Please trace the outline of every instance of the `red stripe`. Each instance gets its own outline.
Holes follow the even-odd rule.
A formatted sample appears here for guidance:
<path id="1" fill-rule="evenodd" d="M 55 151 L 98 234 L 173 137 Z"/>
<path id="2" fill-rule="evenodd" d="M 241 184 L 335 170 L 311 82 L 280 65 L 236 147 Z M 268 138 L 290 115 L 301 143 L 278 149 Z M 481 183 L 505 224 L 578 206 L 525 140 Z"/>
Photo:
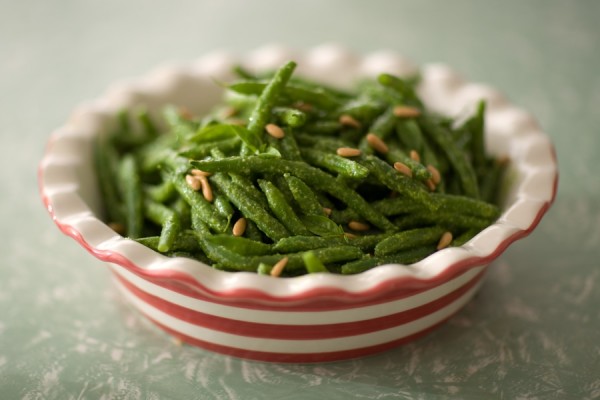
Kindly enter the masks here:
<path id="1" fill-rule="evenodd" d="M 443 320 L 423 330 L 402 338 L 381 344 L 348 350 L 331 352 L 303 353 L 277 353 L 248 350 L 220 345 L 190 337 L 174 330 L 154 320 L 146 315 L 153 323 L 168 333 L 186 343 L 211 351 L 222 354 L 241 358 L 267 362 L 290 363 L 313 363 L 338 361 L 358 358 L 382 352 L 399 346 L 415 340 L 431 332 L 451 318 L 456 313 L 454 313 Z M 301 346 L 300 342 L 297 346 Z"/>
<path id="2" fill-rule="evenodd" d="M 476 284 L 483 275 L 482 271 L 461 287 L 433 301 L 406 311 L 399 312 L 380 317 L 350 322 L 327 324 L 292 325 L 248 322 L 207 314 L 174 304 L 144 291 L 125 279 L 115 274 L 126 289 L 144 302 L 163 312 L 183 321 L 199 326 L 210 329 L 242 336 L 289 340 L 302 340 L 334 338 L 364 334 L 403 325 L 424 317 L 441 309 L 457 300 Z"/>

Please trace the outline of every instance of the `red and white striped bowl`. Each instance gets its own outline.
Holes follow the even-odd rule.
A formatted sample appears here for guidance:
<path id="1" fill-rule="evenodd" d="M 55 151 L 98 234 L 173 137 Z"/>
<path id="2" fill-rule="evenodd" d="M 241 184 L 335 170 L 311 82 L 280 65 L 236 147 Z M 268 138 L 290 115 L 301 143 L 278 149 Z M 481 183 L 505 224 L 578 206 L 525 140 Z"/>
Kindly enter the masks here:
<path id="1" fill-rule="evenodd" d="M 445 65 L 423 66 L 420 93 L 430 108 L 451 116 L 469 111 L 481 97 L 488 101 L 486 134 L 490 153 L 510 156 L 511 166 L 505 185 L 503 213 L 497 222 L 483 231 L 462 247 L 445 249 L 413 265 L 384 265 L 355 276 L 319 274 L 283 279 L 242 272 L 238 273 L 223 272 L 189 259 L 165 257 L 133 241 L 119 236 L 98 218 L 101 203 L 92 161 L 92 144 L 95 136 L 110 131 L 116 122 L 114 116 L 122 108 L 143 105 L 156 114 L 167 104 L 182 105 L 196 113 L 206 112 L 221 98 L 221 88 L 213 82 L 230 79 L 230 66 L 240 62 L 252 69 L 271 69 L 292 58 L 299 63 L 298 73 L 334 84 L 347 85 L 357 78 L 384 72 L 406 75 L 416 71 L 412 64 L 397 54 L 383 51 L 361 57 L 334 46 L 322 46 L 303 53 L 272 46 L 239 58 L 226 53 L 214 53 L 188 65 L 165 66 L 143 78 L 117 84 L 101 97 L 78 108 L 66 124 L 53 133 L 39 168 L 39 187 L 44 203 L 58 227 L 98 258 L 107 262 L 123 295 L 142 313 L 166 331 L 186 342 L 221 353 L 258 360 L 282 362 L 318 362 L 353 358 L 381 351 L 411 340 L 432 330 L 461 309 L 479 288 L 489 263 L 500 255 L 508 245 L 532 232 L 555 198 L 558 176 L 556 158 L 552 144 L 531 116 L 509 104 L 500 94 L 484 85 L 466 83 Z"/>

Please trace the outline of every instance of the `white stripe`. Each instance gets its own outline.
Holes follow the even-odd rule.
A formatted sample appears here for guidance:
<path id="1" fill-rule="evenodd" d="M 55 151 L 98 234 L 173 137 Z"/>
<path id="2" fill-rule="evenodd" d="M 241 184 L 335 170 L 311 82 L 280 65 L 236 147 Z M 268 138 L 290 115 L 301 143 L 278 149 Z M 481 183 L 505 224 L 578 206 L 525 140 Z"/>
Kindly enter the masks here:
<path id="1" fill-rule="evenodd" d="M 151 306 L 130 292 L 121 283 L 117 284 L 125 297 L 144 314 L 161 324 L 173 330 L 189 337 L 211 343 L 236 349 L 254 351 L 278 353 L 299 354 L 319 352 L 331 352 L 357 349 L 394 341 L 422 331 L 442 321 L 460 309 L 476 292 L 481 284 L 481 280 L 472 288 L 452 303 L 424 317 L 399 326 L 365 334 L 325 339 L 307 340 L 289 340 L 249 337 L 213 330 L 182 321 Z"/>
<path id="2" fill-rule="evenodd" d="M 312 325 L 351 322 L 380 317 L 412 309 L 431 302 L 459 288 L 468 282 L 480 272 L 484 267 L 473 268 L 456 278 L 432 289 L 409 297 L 385 303 L 343 310 L 327 311 L 285 311 L 251 310 L 223 305 L 193 298 L 165 288 L 150 282 L 115 264 L 110 264 L 113 270 L 128 281 L 145 292 L 163 299 L 174 304 L 196 311 L 225 318 L 256 323 L 266 323 L 296 325 Z"/>

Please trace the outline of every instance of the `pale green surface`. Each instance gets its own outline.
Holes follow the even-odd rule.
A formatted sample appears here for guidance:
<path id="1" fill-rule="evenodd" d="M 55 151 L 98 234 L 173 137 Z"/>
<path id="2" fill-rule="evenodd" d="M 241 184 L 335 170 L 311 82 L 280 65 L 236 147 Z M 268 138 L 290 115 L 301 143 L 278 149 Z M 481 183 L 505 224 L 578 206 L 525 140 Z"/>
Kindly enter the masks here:
<path id="1" fill-rule="evenodd" d="M 0 216 L 0 399 L 311 399 L 359 398 L 363 399 L 496 398 L 583 399 L 600 398 L 600 180 L 593 160 L 600 151 L 600 1 L 454 1 L 450 2 L 416 1 L 312 1 L 292 2 L 172 1 L 154 5 L 140 1 L 18 1 L 0 0 L 0 174 L 2 189 Z M 555 206 L 533 235 L 509 249 L 494 266 L 478 296 L 458 315 L 434 333 L 408 346 L 363 360 L 322 365 L 279 365 L 243 361 L 172 343 L 168 337 L 145 322 L 122 301 L 111 284 L 108 270 L 58 231 L 43 208 L 37 195 L 35 169 L 50 131 L 63 122 L 75 105 L 102 92 L 111 81 L 140 74 L 169 59 L 189 60 L 219 47 L 241 52 L 272 41 L 302 48 L 333 40 L 361 52 L 385 48 L 398 50 L 417 62 L 444 61 L 472 80 L 488 82 L 535 115 L 556 143 L 562 178 Z"/>

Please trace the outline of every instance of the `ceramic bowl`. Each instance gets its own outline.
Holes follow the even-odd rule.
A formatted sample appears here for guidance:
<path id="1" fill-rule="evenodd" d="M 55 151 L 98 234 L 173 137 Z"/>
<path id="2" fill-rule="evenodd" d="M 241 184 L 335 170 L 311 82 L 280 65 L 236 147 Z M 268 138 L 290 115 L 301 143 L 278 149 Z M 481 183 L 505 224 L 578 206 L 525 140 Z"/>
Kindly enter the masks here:
<path id="1" fill-rule="evenodd" d="M 230 66 L 240 63 L 253 70 L 271 69 L 290 59 L 298 62 L 297 74 L 345 87 L 358 78 L 385 72 L 406 76 L 416 72 L 416 67 L 400 55 L 385 50 L 361 56 L 335 46 L 322 46 L 304 52 L 271 45 L 240 57 L 221 52 L 208 55 L 188 64 L 164 66 L 144 77 L 115 84 L 104 95 L 77 108 L 65 124 L 53 133 L 39 167 L 39 186 L 44 205 L 61 231 L 73 238 L 94 256 L 107 262 L 120 291 L 140 312 L 164 330 L 185 342 L 213 351 L 250 359 L 278 362 L 318 362 L 354 358 L 388 349 L 414 339 L 434 329 L 460 310 L 473 296 L 480 287 L 488 266 L 512 243 L 528 235 L 537 225 L 553 201 L 557 186 L 557 163 L 552 143 L 528 113 L 512 105 L 496 91 L 484 85 L 464 82 L 450 67 L 437 64 L 423 65 L 419 92 L 427 106 L 435 111 L 452 116 L 467 112 L 481 99 L 487 99 L 486 132 L 489 153 L 511 157 L 510 170 L 503 185 L 502 214 L 497 221 L 463 246 L 444 249 L 413 265 L 383 265 L 354 276 L 316 274 L 290 278 L 275 278 L 242 272 L 224 272 L 187 258 L 168 258 L 115 233 L 99 217 L 102 204 L 92 160 L 92 146 L 96 136 L 108 132 L 116 123 L 115 115 L 120 109 L 143 105 L 156 115 L 167 104 L 184 106 L 198 115 L 207 111 L 221 99 L 222 88 L 214 82 L 231 79 Z"/>

